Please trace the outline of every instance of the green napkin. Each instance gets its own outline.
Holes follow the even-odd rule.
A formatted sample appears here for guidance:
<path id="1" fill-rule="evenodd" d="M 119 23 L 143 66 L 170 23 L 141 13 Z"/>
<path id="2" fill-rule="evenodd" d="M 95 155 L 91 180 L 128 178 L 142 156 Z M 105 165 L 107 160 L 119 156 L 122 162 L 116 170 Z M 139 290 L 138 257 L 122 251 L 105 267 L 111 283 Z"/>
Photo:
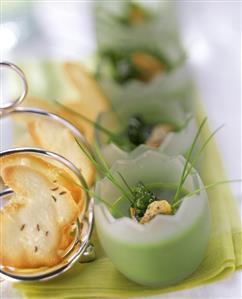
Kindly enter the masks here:
<path id="1" fill-rule="evenodd" d="M 193 287 L 204 283 L 208 283 L 225 277 L 232 274 L 236 269 L 241 268 L 242 264 L 242 231 L 239 213 L 232 193 L 228 184 L 224 184 L 216 187 L 208 191 L 210 206 L 212 214 L 212 231 L 209 245 L 206 256 L 197 271 L 184 281 L 176 285 L 164 288 L 160 288 L 154 289 L 141 286 L 130 281 L 117 271 L 109 259 L 105 254 L 101 248 L 94 230 L 93 239 L 97 253 L 97 259 L 93 262 L 86 264 L 77 263 L 70 271 L 51 281 L 34 283 L 17 283 L 13 286 L 17 288 L 28 298 L 40 299 L 48 297 L 57 299 L 78 298 L 111 298 L 154 295 Z M 201 176 L 205 184 L 207 184 L 225 179 L 223 167 L 217 148 L 213 140 L 207 148 L 201 162 Z M 197 120 L 199 124 L 205 116 L 200 102 L 198 106 Z M 208 136 L 210 132 L 206 126 L 202 136 L 203 141 Z"/>

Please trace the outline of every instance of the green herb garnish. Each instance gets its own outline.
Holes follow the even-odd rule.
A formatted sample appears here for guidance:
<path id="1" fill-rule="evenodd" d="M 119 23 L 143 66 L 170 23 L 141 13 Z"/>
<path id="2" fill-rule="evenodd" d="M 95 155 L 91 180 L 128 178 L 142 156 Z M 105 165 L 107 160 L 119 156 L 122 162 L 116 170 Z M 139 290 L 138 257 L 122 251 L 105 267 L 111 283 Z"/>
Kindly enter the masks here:
<path id="1" fill-rule="evenodd" d="M 140 182 L 132 188 L 134 199 L 133 203 L 130 208 L 134 208 L 135 212 L 135 216 L 138 221 L 143 217 L 148 206 L 153 202 L 159 200 L 156 196 L 155 193 L 148 189 L 143 183 L 144 182 Z"/>
<path id="2" fill-rule="evenodd" d="M 139 49 L 135 50 L 131 51 L 113 51 L 111 50 L 99 52 L 98 59 L 96 74 L 97 79 L 101 78 L 104 73 L 108 75 L 119 84 L 125 84 L 129 82 L 129 80 L 136 79 L 144 82 L 148 82 L 153 79 L 154 76 L 161 72 L 166 71 L 170 71 L 172 68 L 170 64 L 165 57 L 157 53 L 157 52 L 145 49 L 141 50 Z"/>
<path id="3" fill-rule="evenodd" d="M 134 148 L 134 145 L 131 144 L 124 133 L 124 131 L 118 133 L 114 133 L 110 130 L 109 130 L 102 126 L 97 122 L 93 121 L 84 115 L 73 110 L 57 101 L 54 102 L 64 110 L 74 115 L 80 119 L 88 123 L 96 128 L 100 131 L 107 136 L 110 143 L 112 142 L 121 148 L 125 149 L 126 150 L 130 150 Z"/>
<path id="4" fill-rule="evenodd" d="M 129 119 L 127 128 L 125 131 L 130 142 L 136 146 L 141 145 L 139 144 L 144 144 L 150 135 L 154 126 L 155 125 L 148 124 L 145 122 L 141 116 L 134 116 Z"/>
<path id="5" fill-rule="evenodd" d="M 142 182 L 138 182 L 135 186 L 131 187 L 127 182 L 122 174 L 119 172 L 116 173 L 119 177 L 123 183 L 126 189 L 120 184 L 120 182 L 111 172 L 101 154 L 99 149 L 95 144 L 95 149 L 97 153 L 99 161 L 97 161 L 87 149 L 76 139 L 76 141 L 80 147 L 82 151 L 89 159 L 94 165 L 101 174 L 105 176 L 108 180 L 120 190 L 122 195 L 112 204 L 107 203 L 106 201 L 99 196 L 93 193 L 93 196 L 98 200 L 106 204 L 110 211 L 114 215 L 123 215 L 116 207 L 118 203 L 122 200 L 128 200 L 131 207 L 135 209 L 135 216 L 138 221 L 143 217 L 148 206 L 153 202 L 159 200 L 153 191 L 149 190 Z M 163 186 L 167 186 L 167 188 L 170 188 L 170 184 L 163 183 Z"/>
<path id="6" fill-rule="evenodd" d="M 122 195 L 112 204 L 110 204 L 95 194 L 94 195 L 98 200 L 106 204 L 113 215 L 122 215 L 118 209 L 116 208 L 119 202 L 124 200 L 128 200 L 130 204 L 130 208 L 134 210 L 134 215 L 138 222 L 145 214 L 149 205 L 157 201 L 161 201 L 150 188 L 156 188 L 161 185 L 163 189 L 175 189 L 175 194 L 171 201 L 171 206 L 172 214 L 175 214 L 180 205 L 184 199 L 187 199 L 200 192 L 217 186 L 223 184 L 234 182 L 241 182 L 241 180 L 228 180 L 220 181 L 206 185 L 202 188 L 199 188 L 191 192 L 184 190 L 184 184 L 192 169 L 212 138 L 223 127 L 221 126 L 212 133 L 209 136 L 205 141 L 196 155 L 192 158 L 193 151 L 201 133 L 206 123 L 207 119 L 206 117 L 202 122 L 192 144 L 189 149 L 186 161 L 178 185 L 166 183 L 157 183 L 145 185 L 142 181 L 133 186 L 130 186 L 124 177 L 120 172 L 116 173 L 124 184 L 124 186 L 121 185 L 119 180 L 112 174 L 108 166 L 102 156 L 98 147 L 94 146 L 100 162 L 97 162 L 95 158 L 91 155 L 85 147 L 77 141 L 81 149 L 94 164 L 99 172 L 108 178 L 114 186 L 115 185 L 120 191 Z"/>
<path id="7" fill-rule="evenodd" d="M 54 102 L 67 112 L 71 113 L 79 118 L 92 125 L 108 137 L 107 143 L 114 143 L 120 148 L 126 151 L 132 151 L 138 146 L 146 143 L 148 139 L 151 135 L 152 131 L 155 127 L 159 125 L 158 123 L 150 123 L 146 122 L 142 116 L 138 115 L 133 116 L 128 119 L 127 125 L 123 129 L 116 133 L 109 130 L 98 123 L 91 120 L 85 116 L 69 108 L 57 101 Z M 173 131 L 178 131 L 184 127 L 184 125 L 179 128 L 174 125 L 170 125 L 165 123 L 160 125 L 167 125 L 171 127 Z M 191 118 L 189 117 L 185 122 L 186 125 Z M 161 144 L 157 144 L 156 146 L 149 146 L 153 147 L 157 147 Z"/>

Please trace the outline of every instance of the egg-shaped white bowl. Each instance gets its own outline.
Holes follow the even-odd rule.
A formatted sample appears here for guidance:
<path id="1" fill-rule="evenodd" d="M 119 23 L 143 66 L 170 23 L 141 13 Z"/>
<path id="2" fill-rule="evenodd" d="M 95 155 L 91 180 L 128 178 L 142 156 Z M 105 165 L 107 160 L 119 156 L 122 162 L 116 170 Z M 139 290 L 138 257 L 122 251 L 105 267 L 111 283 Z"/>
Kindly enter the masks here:
<path id="1" fill-rule="evenodd" d="M 139 1 L 142 6 L 150 15 L 149 19 L 134 26 L 130 26 L 120 21 L 120 19 L 127 16 L 127 11 L 130 1 L 120 1 L 110 2 L 108 6 L 104 1 L 98 1 L 96 4 L 95 14 L 96 20 L 96 28 L 97 42 L 100 52 L 124 53 L 136 51 L 150 52 L 163 59 L 170 68 L 179 63 L 183 60 L 185 56 L 181 41 L 180 41 L 175 13 L 175 9 L 173 3 L 163 2 L 149 2 Z"/>
<path id="2" fill-rule="evenodd" d="M 207 195 L 202 182 L 197 172 L 193 168 L 184 185 L 187 193 L 202 188 L 200 192 L 188 197 L 185 196 L 175 215 L 158 215 L 149 222 L 143 225 L 129 217 L 129 203 L 126 199 L 119 203 L 119 210 L 124 216 L 115 218 L 106 205 L 96 200 L 94 211 L 97 231 L 102 245 L 106 253 L 120 272 L 133 281 L 143 285 L 152 286 L 166 286 L 175 284 L 192 274 L 198 267 L 205 256 L 210 234 L 210 212 Z M 129 185 L 133 186 L 140 181 L 147 185 L 160 186 L 160 190 L 166 190 L 163 184 L 174 186 L 178 184 L 185 162 L 182 156 L 172 157 L 150 150 L 137 155 L 133 159 L 119 160 L 112 166 L 111 172 L 122 185 L 118 172 L 122 173 Z M 96 194 L 111 205 L 122 193 L 106 177 L 96 183 Z"/>
<path id="3" fill-rule="evenodd" d="M 197 97 L 190 69 L 186 66 L 183 65 L 171 71 L 161 73 L 153 78 L 151 82 L 143 82 L 135 79 L 131 79 L 125 84 L 120 85 L 106 76 L 102 76 L 99 82 L 105 94 L 115 109 L 117 107 L 124 107 L 133 103 L 136 107 L 142 103 L 153 101 L 156 102 L 165 102 L 168 106 L 172 101 L 184 109 L 186 113 L 194 113 L 194 98 Z"/>
<path id="4" fill-rule="evenodd" d="M 193 141 L 197 131 L 197 126 L 195 118 L 184 110 L 183 107 L 172 101 L 161 101 L 157 98 L 147 100 L 143 98 L 138 101 L 136 97 L 135 101 L 130 101 L 121 105 L 117 105 L 115 111 L 112 110 L 101 113 L 97 119 L 97 123 L 108 130 L 115 134 L 125 129 L 130 118 L 137 115 L 141 116 L 147 123 L 161 124 L 166 123 L 171 124 L 176 130 L 167 134 L 162 143 L 156 150 L 168 155 L 185 155 Z M 144 144 L 138 145 L 135 149 L 131 151 L 114 143 L 103 131 L 96 127 L 94 133 L 96 142 L 104 158 L 110 167 L 115 161 L 122 159 L 126 159 L 146 150 L 150 149 L 150 147 Z"/>

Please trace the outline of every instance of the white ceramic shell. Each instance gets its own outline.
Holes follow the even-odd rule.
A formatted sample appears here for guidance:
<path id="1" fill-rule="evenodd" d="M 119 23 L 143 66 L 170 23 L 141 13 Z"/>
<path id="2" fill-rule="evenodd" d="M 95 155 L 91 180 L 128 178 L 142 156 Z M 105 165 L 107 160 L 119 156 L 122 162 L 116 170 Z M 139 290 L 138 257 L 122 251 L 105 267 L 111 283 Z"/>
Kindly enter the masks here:
<path id="1" fill-rule="evenodd" d="M 101 51 L 116 51 L 120 52 L 125 51 L 143 50 L 153 52 L 162 57 L 172 66 L 181 62 L 184 58 L 184 52 L 179 39 L 178 30 L 175 13 L 174 5 L 166 1 L 164 2 L 142 2 L 148 11 L 150 11 L 153 17 L 149 20 L 136 26 L 127 26 L 118 21 L 118 18 L 125 15 L 125 11 L 130 1 L 120 1 L 110 2 L 106 5 L 105 1 L 96 1 L 96 28 L 98 47 Z"/>
<path id="2" fill-rule="evenodd" d="M 182 127 L 179 131 L 168 133 L 158 150 L 168 155 L 184 155 L 193 141 L 197 131 L 197 127 L 195 119 L 188 113 L 186 111 L 182 105 L 178 105 L 176 101 L 170 100 L 162 100 L 158 97 L 153 97 L 153 98 L 144 96 L 145 91 L 150 87 L 149 85 L 139 97 L 133 89 L 131 93 L 135 95 L 132 99 L 129 97 L 124 98 L 123 104 L 116 105 L 115 112 L 111 111 L 101 113 L 98 117 L 97 122 L 102 126 L 113 132 L 119 132 L 127 123 L 130 117 L 136 115 L 140 115 L 149 123 L 170 123 L 177 127 Z M 135 156 L 137 154 L 150 148 L 145 145 L 141 145 L 130 153 L 122 149 L 115 144 L 109 142 L 106 135 L 96 127 L 95 132 L 95 138 L 99 146 L 103 156 L 109 165 L 112 165 L 117 160 Z"/>
<path id="3" fill-rule="evenodd" d="M 141 284 L 155 286 L 160 285 L 168 285 L 173 284 L 183 279 L 194 272 L 204 257 L 208 242 L 210 230 L 210 215 L 206 191 L 203 190 L 195 195 L 184 199 L 176 214 L 171 216 L 169 215 L 159 215 L 144 226 L 127 217 L 117 219 L 113 217 L 105 205 L 97 202 L 95 206 L 95 216 L 97 231 L 103 247 L 108 255 L 120 272 L 121 272 L 129 278 Z M 185 161 L 181 156 L 177 157 L 169 157 L 157 152 L 151 151 L 145 151 L 145 152 L 130 159 L 117 161 L 111 169 L 114 176 L 118 171 L 121 172 L 131 186 L 141 181 L 147 184 L 157 182 L 173 183 L 177 184 L 181 175 Z M 106 178 L 97 182 L 96 193 L 110 203 L 111 203 L 120 196 L 120 191 Z M 198 188 L 203 188 L 203 184 L 197 172 L 193 169 L 186 181 L 184 187 L 186 190 L 191 192 Z M 121 207 L 122 211 L 128 215 L 128 208 L 129 204 L 126 200 Z"/>
<path id="4" fill-rule="evenodd" d="M 188 113 L 192 113 L 194 109 L 194 104 L 195 90 L 191 72 L 189 68 L 185 66 L 182 66 L 167 73 L 162 73 L 158 75 L 150 82 L 148 84 L 134 79 L 130 80 L 126 84 L 120 85 L 113 81 L 105 77 L 100 78 L 100 83 L 107 97 L 114 107 L 129 104 L 131 101 L 138 104 L 138 102 L 161 101 L 174 102 L 181 106 Z"/>

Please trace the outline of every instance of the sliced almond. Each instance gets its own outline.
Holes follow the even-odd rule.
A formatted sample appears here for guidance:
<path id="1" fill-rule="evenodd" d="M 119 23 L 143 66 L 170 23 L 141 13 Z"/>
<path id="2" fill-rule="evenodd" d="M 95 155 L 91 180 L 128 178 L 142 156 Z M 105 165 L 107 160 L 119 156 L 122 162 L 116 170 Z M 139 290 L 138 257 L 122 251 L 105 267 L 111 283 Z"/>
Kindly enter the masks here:
<path id="1" fill-rule="evenodd" d="M 161 63 L 158 59 L 148 54 L 140 52 L 136 52 L 132 54 L 131 59 L 133 63 L 136 67 L 141 73 L 141 77 L 140 79 L 146 82 L 150 81 L 152 79 L 158 74 L 165 71 L 165 65 Z"/>
<path id="2" fill-rule="evenodd" d="M 160 214 L 170 215 L 172 213 L 172 209 L 171 206 L 168 201 L 164 200 L 159 200 L 152 202 L 147 208 L 147 209 L 143 217 L 141 218 L 140 223 L 143 224 L 147 223 L 157 215 Z"/>
<path id="3" fill-rule="evenodd" d="M 167 124 L 163 124 L 161 125 L 157 125 L 153 128 L 151 133 L 149 137 L 146 141 L 145 144 L 147 144 L 149 146 L 156 148 L 160 146 L 164 141 L 168 133 L 172 132 L 174 129 L 171 125 Z"/>

